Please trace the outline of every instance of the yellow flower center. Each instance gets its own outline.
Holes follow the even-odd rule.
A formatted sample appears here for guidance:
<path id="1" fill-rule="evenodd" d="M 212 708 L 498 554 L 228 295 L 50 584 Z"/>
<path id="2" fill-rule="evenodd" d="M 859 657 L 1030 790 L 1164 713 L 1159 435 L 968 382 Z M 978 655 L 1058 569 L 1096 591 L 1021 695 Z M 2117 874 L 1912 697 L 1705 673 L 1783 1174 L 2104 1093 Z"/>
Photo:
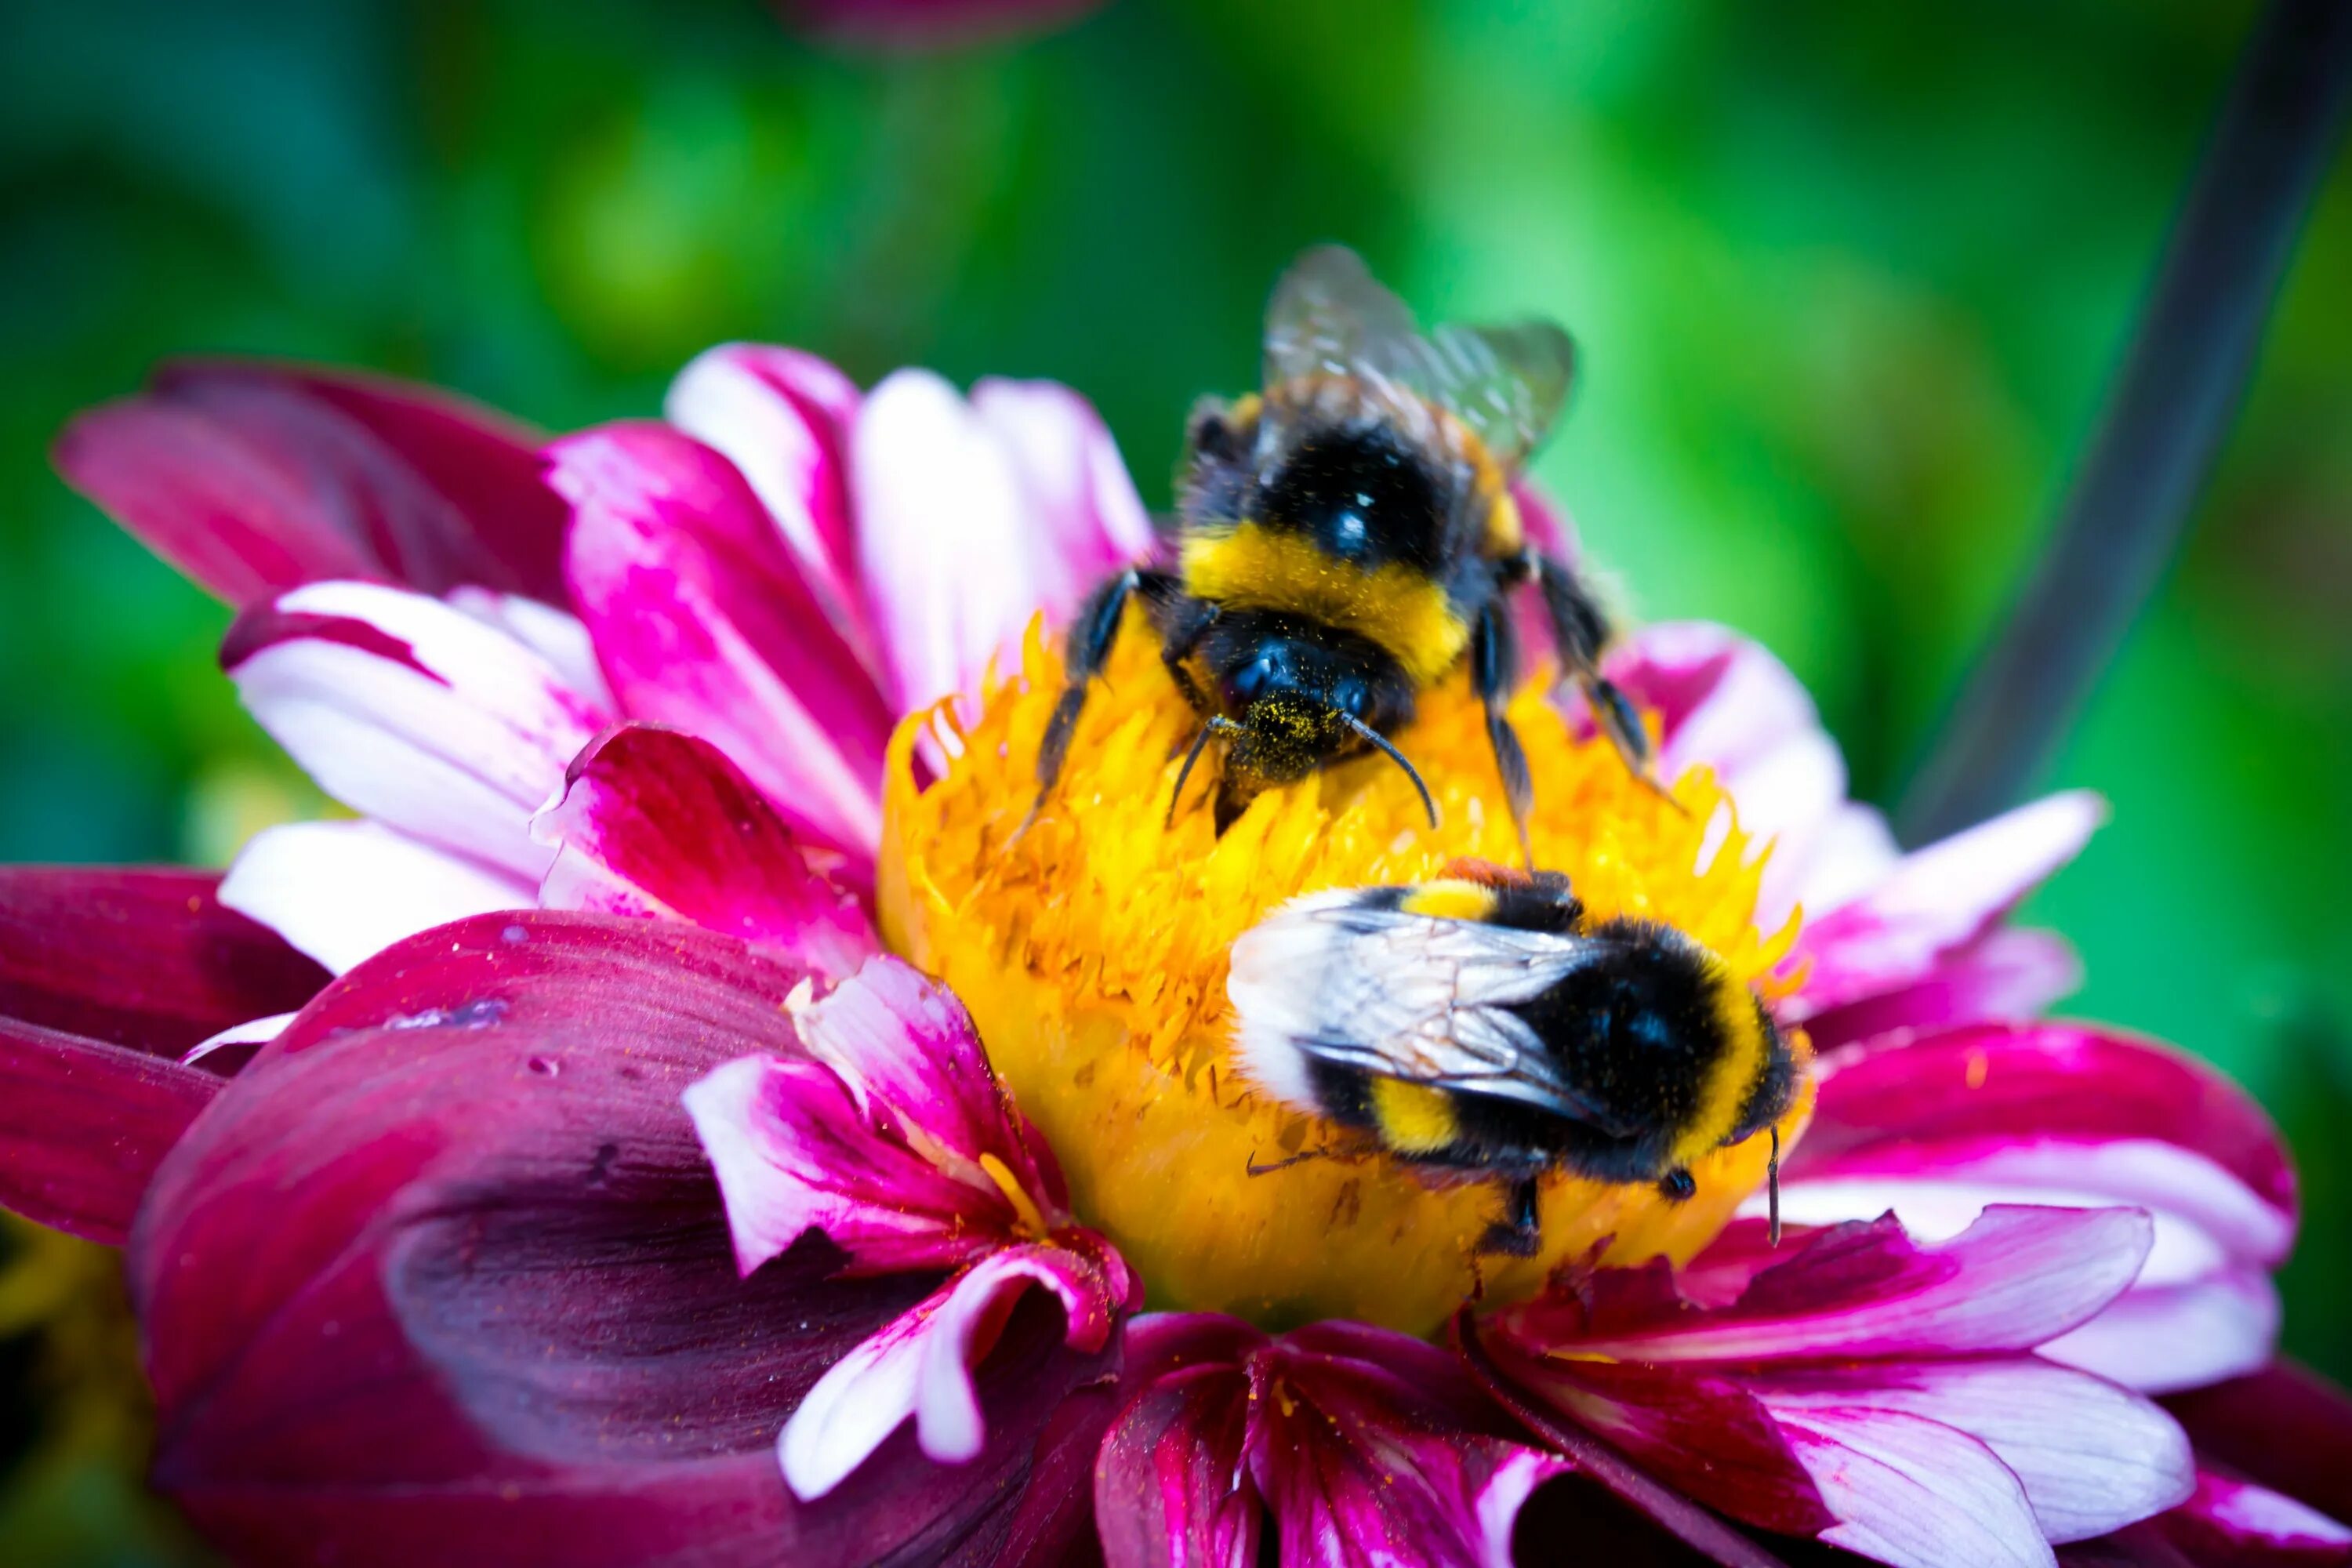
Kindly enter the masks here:
<path id="1" fill-rule="evenodd" d="M 954 989 L 972 1013 L 997 1072 L 1062 1163 L 1078 1219 L 1108 1235 L 1148 1282 L 1153 1307 L 1227 1310 L 1271 1327 L 1339 1316 L 1427 1333 L 1475 1291 L 1490 1303 L 1529 1295 L 1554 1266 L 1606 1242 L 1605 1262 L 1689 1258 L 1763 1181 L 1769 1150 L 1764 1133 L 1694 1163 L 1697 1195 L 1677 1205 L 1652 1189 L 1555 1173 L 1543 1184 L 1541 1254 L 1525 1261 L 1478 1254 L 1477 1243 L 1502 1211 L 1495 1183 L 1433 1184 L 1427 1171 L 1382 1154 L 1346 1152 L 1264 1168 L 1332 1143 L 1331 1130 L 1254 1089 L 1233 1066 L 1226 954 L 1235 938 L 1291 897 L 1328 888 L 1428 881 L 1457 856 L 1517 865 L 1519 854 L 1478 704 L 1459 674 L 1423 695 L 1417 721 L 1393 738 L 1427 780 L 1443 816 L 1433 831 L 1408 779 L 1384 758 L 1356 760 L 1260 796 L 1220 840 L 1207 805 L 1213 755 L 1195 772 L 1172 828 L 1162 826 L 1181 754 L 1200 722 L 1160 667 L 1156 645 L 1132 618 L 1079 722 L 1059 787 L 1024 835 L 1014 836 L 1034 796 L 1034 757 L 1062 680 L 1062 664 L 1033 626 L 1022 677 L 992 685 L 978 720 L 958 735 L 944 777 L 919 791 L 910 763 L 928 714 L 900 727 L 887 768 L 878 900 L 885 936 L 895 949 Z M 1797 922 L 1767 937 L 1753 923 L 1761 857 L 1737 826 L 1708 831 L 1727 797 L 1704 768 L 1674 783 L 1678 810 L 1635 780 L 1607 742 L 1578 739 L 1548 699 L 1541 678 L 1518 693 L 1509 711 L 1528 752 L 1538 809 L 1529 828 L 1538 865 L 1565 872 L 1594 917 L 1637 915 L 1682 928 L 1769 996 Z M 1812 1102 L 1809 1086 L 1780 1132 L 1790 1142 Z"/>

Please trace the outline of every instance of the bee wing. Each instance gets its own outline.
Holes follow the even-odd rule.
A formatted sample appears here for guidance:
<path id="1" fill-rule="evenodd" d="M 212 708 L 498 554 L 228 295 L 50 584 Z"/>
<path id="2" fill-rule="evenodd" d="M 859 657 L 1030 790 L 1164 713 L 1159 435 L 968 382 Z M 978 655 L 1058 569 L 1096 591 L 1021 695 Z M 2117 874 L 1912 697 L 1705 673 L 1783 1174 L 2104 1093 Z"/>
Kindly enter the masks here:
<path id="1" fill-rule="evenodd" d="M 1378 396 L 1420 398 L 1444 407 L 1474 430 L 1500 464 L 1515 467 L 1547 437 L 1565 404 L 1572 378 L 1574 353 L 1571 340 L 1557 323 L 1535 319 L 1496 326 L 1442 326 L 1424 335 L 1402 300 L 1373 279 L 1359 257 L 1341 246 L 1325 246 L 1308 251 L 1283 276 L 1269 305 L 1264 348 L 1264 383 L 1270 389 L 1298 379 L 1335 376 L 1360 379 Z"/>
<path id="2" fill-rule="evenodd" d="M 1243 1016 L 1240 1043 L 1252 1074 L 1281 1092 L 1293 1079 L 1286 1050 L 1355 1069 L 1467 1092 L 1513 1099 L 1616 1134 L 1629 1130 L 1561 1076 L 1552 1053 L 1510 1005 L 1528 1000 L 1601 955 L 1597 945 L 1578 938 L 1370 908 L 1328 894 L 1294 903 L 1235 943 L 1232 994 Z"/>

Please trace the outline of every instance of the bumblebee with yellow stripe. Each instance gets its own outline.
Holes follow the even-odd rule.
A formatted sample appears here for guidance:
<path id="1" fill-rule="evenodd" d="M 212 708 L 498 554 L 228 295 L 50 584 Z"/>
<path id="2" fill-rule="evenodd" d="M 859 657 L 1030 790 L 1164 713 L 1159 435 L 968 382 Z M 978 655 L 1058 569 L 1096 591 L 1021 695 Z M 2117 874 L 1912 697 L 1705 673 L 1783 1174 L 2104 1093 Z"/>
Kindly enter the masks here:
<path id="1" fill-rule="evenodd" d="M 1772 1236 L 1778 1241 L 1777 1123 L 1795 1101 L 1804 1067 L 1758 997 L 1712 952 L 1676 929 L 1633 919 L 1590 921 L 1562 878 L 1457 864 L 1439 881 L 1319 893 L 1292 901 L 1234 942 L 1229 981 L 1238 1062 L 1254 1086 L 1293 1108 L 1324 1118 L 1439 1181 L 1492 1179 L 1507 1186 L 1506 1218 L 1488 1231 L 1485 1249 L 1526 1257 L 1539 1249 L 1539 1177 L 1557 1168 L 1602 1182 L 1653 1184 L 1670 1200 L 1695 1194 L 1689 1166 L 1707 1152 L 1772 1129 Z"/>
<path id="2" fill-rule="evenodd" d="M 1517 652 L 1505 597 L 1529 583 L 1540 588 L 1564 666 L 1631 766 L 1648 777 L 1648 738 L 1632 707 L 1597 668 L 1607 624 L 1584 584 L 1568 566 L 1530 548 L 1510 486 L 1528 456 L 1547 437 L 1568 395 L 1573 355 L 1568 334 L 1548 321 L 1420 332 L 1407 309 L 1342 247 L 1310 250 L 1284 276 L 1268 306 L 1262 392 L 1195 410 L 1181 471 L 1174 570 L 1130 570 L 1099 588 L 1069 633 L 1066 686 L 1037 759 L 1040 809 L 1052 793 L 1091 680 L 1103 666 L 1131 598 L 1149 611 L 1171 677 L 1202 718 L 1175 793 L 1213 737 L 1225 748 L 1213 818 L 1221 834 L 1263 788 L 1301 779 L 1328 762 L 1378 749 L 1413 772 L 1389 737 L 1412 719 L 1416 694 L 1467 659 L 1522 844 L 1532 795 L 1524 752 L 1503 711 L 1516 677 Z"/>

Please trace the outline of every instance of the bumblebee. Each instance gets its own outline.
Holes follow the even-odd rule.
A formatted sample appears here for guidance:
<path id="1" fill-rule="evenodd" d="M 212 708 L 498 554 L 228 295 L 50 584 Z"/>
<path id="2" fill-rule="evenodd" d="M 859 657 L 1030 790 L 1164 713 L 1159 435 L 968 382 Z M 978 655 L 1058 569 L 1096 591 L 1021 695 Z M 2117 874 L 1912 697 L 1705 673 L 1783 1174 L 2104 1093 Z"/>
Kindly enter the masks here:
<path id="1" fill-rule="evenodd" d="M 1796 1100 L 1803 1066 L 1759 999 L 1707 949 L 1674 928 L 1628 918 L 1592 921 L 1556 873 L 1525 877 L 1457 863 L 1438 881 L 1318 893 L 1292 901 L 1238 940 L 1232 950 L 1229 995 L 1236 1013 L 1236 1057 L 1249 1079 L 1280 1101 L 1335 1123 L 1440 1181 L 1492 1179 L 1507 1186 L 1506 1217 L 1487 1231 L 1481 1250 L 1530 1257 L 1539 1246 L 1538 1177 L 1558 1168 L 1605 1182 L 1651 1184 L 1674 1202 L 1696 1194 L 1690 1164 L 1706 1152 L 1773 1128 L 1770 1184 L 1773 1241 L 1778 1242 L 1778 1123 Z"/>
<path id="2" fill-rule="evenodd" d="M 1194 410 L 1180 469 L 1174 571 L 1131 569 L 1101 585 L 1067 636 L 1067 682 L 1040 746 L 1036 815 L 1055 786 L 1091 681 L 1103 667 L 1131 598 L 1149 612 L 1169 674 L 1202 718 L 1171 802 L 1170 817 L 1204 745 L 1218 737 L 1225 750 L 1213 820 L 1221 834 L 1264 787 L 1294 782 L 1336 759 L 1381 751 L 1411 774 L 1434 825 L 1434 803 L 1390 736 L 1412 719 L 1416 694 L 1467 660 L 1523 850 L 1532 793 L 1524 752 L 1505 714 L 1517 660 L 1506 595 L 1530 583 L 1539 588 L 1567 672 L 1581 685 L 1599 724 L 1638 773 L 1650 777 L 1648 739 L 1630 702 L 1597 668 L 1608 625 L 1584 582 L 1569 567 L 1530 547 L 1509 484 L 1553 425 L 1568 395 L 1574 354 L 1569 335 L 1549 321 L 1419 331 L 1408 309 L 1343 247 L 1311 249 L 1280 280 L 1267 310 L 1261 392 Z"/>

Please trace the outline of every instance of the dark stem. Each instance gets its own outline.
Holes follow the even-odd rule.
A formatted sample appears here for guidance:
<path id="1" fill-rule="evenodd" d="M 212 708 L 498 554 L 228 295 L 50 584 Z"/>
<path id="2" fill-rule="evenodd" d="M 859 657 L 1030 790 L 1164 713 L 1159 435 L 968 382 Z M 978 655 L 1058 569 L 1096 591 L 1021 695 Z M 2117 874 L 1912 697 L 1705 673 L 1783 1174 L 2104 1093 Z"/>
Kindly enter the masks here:
<path id="1" fill-rule="evenodd" d="M 2225 437 L 2303 221 L 2342 135 L 2352 73 L 2352 0 L 2272 0 L 2240 59 L 2221 112 L 2171 233 L 2149 300 L 2048 547 L 1958 700 L 1897 815 L 1904 842 L 1923 843 L 1972 825 L 2014 804 L 2035 780 L 2166 569 Z"/>

